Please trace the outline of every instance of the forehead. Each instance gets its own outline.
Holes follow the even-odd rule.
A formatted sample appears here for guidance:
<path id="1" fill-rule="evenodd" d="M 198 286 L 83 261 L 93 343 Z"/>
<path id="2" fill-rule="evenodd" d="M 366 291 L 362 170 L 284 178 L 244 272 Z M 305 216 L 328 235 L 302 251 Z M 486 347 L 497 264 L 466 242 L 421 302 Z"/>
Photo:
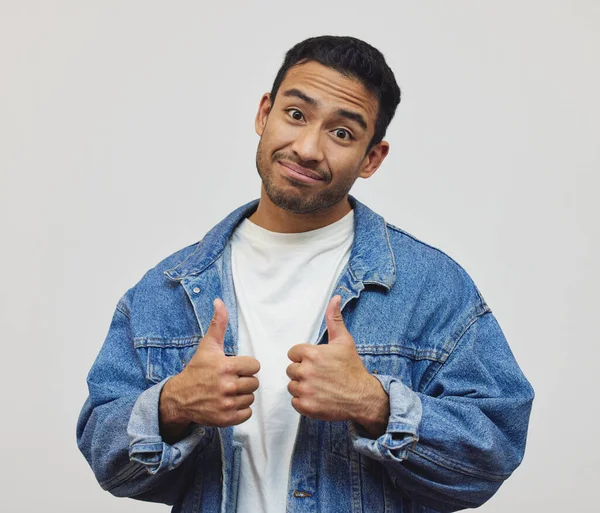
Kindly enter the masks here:
<path id="1" fill-rule="evenodd" d="M 369 125 L 374 125 L 378 108 L 378 100 L 359 80 L 347 77 L 335 70 L 313 61 L 298 64 L 289 69 L 279 88 L 276 100 L 282 95 L 278 93 L 294 88 L 298 89 L 317 100 L 328 108 L 348 108 L 354 111 L 358 111 L 370 121 Z"/>

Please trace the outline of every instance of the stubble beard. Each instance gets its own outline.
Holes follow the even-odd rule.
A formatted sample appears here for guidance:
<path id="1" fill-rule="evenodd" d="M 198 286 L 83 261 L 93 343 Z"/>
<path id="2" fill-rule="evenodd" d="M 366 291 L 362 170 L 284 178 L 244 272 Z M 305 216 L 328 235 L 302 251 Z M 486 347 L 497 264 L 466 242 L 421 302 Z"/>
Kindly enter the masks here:
<path id="1" fill-rule="evenodd" d="M 301 214 L 315 212 L 332 207 L 345 199 L 355 180 L 356 176 L 350 176 L 347 180 L 340 182 L 334 187 L 330 187 L 322 191 L 312 191 L 309 187 L 295 186 L 290 183 L 290 187 L 285 189 L 274 184 L 272 165 L 274 167 L 274 161 L 270 161 L 262 149 L 262 137 L 256 152 L 256 167 L 266 193 L 273 204 L 282 209 L 292 213 Z"/>

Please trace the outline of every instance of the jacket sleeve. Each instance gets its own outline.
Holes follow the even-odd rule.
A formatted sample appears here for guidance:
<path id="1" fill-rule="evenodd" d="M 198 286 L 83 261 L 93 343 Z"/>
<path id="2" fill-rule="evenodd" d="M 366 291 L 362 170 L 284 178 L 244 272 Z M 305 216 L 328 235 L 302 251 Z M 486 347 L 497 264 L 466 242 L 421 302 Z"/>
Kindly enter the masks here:
<path id="1" fill-rule="evenodd" d="M 516 363 L 498 323 L 490 310 L 474 319 L 461 335 L 448 359 L 441 365 L 422 393 L 413 391 L 394 376 L 377 376 L 390 398 L 390 415 L 386 432 L 376 440 L 370 439 L 358 425 L 351 424 L 351 437 L 356 450 L 383 463 L 396 487 L 405 495 L 422 504 L 442 512 L 477 507 L 489 499 L 520 463 L 524 454 L 528 423 L 533 397 L 533 390 Z"/>
<path id="2" fill-rule="evenodd" d="M 186 458 L 206 436 L 204 427 L 194 425 L 182 440 L 172 445 L 165 443 L 160 436 L 158 414 L 160 392 L 168 378 L 153 386 L 148 386 L 142 366 L 135 352 L 131 334 L 129 312 L 123 299 L 117 307 L 106 339 L 87 379 L 89 394 L 80 414 L 77 425 L 77 444 L 90 465 L 100 485 L 114 495 L 171 504 L 178 500 L 192 478 L 192 458 Z"/>

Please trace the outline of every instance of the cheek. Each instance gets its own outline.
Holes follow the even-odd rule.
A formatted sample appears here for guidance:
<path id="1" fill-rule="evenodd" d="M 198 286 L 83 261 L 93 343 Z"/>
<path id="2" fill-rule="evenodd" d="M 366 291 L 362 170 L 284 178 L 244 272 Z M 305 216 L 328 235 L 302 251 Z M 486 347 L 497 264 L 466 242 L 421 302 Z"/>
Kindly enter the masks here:
<path id="1" fill-rule="evenodd" d="M 289 141 L 294 139 L 298 133 L 298 128 L 280 119 L 273 118 L 269 120 L 269 121 L 266 127 L 269 137 L 273 140 L 284 140 Z"/>
<path id="2" fill-rule="evenodd" d="M 279 126 L 274 124 L 267 129 L 263 134 L 261 146 L 264 153 L 266 156 L 268 153 L 270 159 L 275 152 L 284 150 L 293 144 L 294 138 L 293 130 L 290 130 L 289 127 L 283 125 Z"/>
<path id="3" fill-rule="evenodd" d="M 339 152 L 328 155 L 328 161 L 333 174 L 333 181 L 339 183 L 353 182 L 357 178 L 359 169 L 362 162 L 354 152 L 350 155 L 349 152 Z"/>

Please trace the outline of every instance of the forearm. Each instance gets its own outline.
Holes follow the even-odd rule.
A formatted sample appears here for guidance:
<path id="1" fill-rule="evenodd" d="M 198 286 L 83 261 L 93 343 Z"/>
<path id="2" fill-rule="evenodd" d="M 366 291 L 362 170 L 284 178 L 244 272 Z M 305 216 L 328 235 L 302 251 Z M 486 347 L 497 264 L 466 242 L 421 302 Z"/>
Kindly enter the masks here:
<path id="1" fill-rule="evenodd" d="M 109 491 L 114 484 L 118 485 L 120 480 L 133 473 L 139 465 L 129 460 L 129 441 L 127 435 L 127 423 L 136 399 L 135 397 L 125 397 L 114 400 L 107 404 L 93 405 L 91 396 L 86 402 L 79 417 L 77 428 L 77 442 L 80 450 L 90 465 L 101 487 Z"/>
<path id="2" fill-rule="evenodd" d="M 180 497 L 193 473 L 194 458 L 188 458 L 199 445 L 206 446 L 211 438 L 203 427 L 193 424 L 185 427 L 177 426 L 184 432 L 171 430 L 180 420 L 169 416 L 169 401 L 165 402 L 164 416 L 162 420 L 159 405 L 162 390 L 168 378 L 156 384 L 150 383 L 134 345 L 130 324 L 130 309 L 125 295 L 114 313 L 109 332 L 97 358 L 89 372 L 87 381 L 89 394 L 80 414 L 77 426 L 77 443 L 102 487 L 115 495 L 173 504 Z M 165 427 L 166 440 L 161 435 L 161 419 Z"/>
<path id="3" fill-rule="evenodd" d="M 99 405 L 92 409 L 87 402 L 81 414 L 78 426 L 78 446 L 88 461 L 101 487 L 116 496 L 144 498 L 147 493 L 155 496 L 155 501 L 171 504 L 177 500 L 179 487 L 175 486 L 159 490 L 164 480 L 161 474 L 149 474 L 146 465 L 130 459 L 130 443 L 127 431 L 127 426 L 136 397 L 121 398 L 104 405 Z M 174 474 L 183 474 L 182 470 L 175 469 Z M 181 476 L 179 481 L 185 480 Z"/>
<path id="4" fill-rule="evenodd" d="M 351 420 L 361 426 L 371 438 L 376 439 L 385 433 L 390 415 L 390 407 L 389 396 L 378 379 L 371 375 L 360 400 L 352 414 Z"/>
<path id="5" fill-rule="evenodd" d="M 357 451 L 382 462 L 398 488 L 419 502 L 442 512 L 480 505 L 492 496 L 501 484 L 520 464 L 524 454 L 528 423 L 534 391 L 520 371 L 492 314 L 481 317 L 464 333 L 460 343 L 423 392 L 416 392 L 402 383 L 399 377 L 377 375 L 390 398 L 390 416 L 386 432 L 375 441 L 354 428 L 352 434 L 354 446 Z"/>
<path id="6" fill-rule="evenodd" d="M 191 424 L 190 420 L 186 418 L 181 409 L 177 400 L 177 394 L 175 376 L 165 383 L 161 392 L 159 400 L 159 427 L 161 436 L 166 443 L 172 444 L 177 442 L 183 438 L 188 430 Z"/>
<path id="7" fill-rule="evenodd" d="M 169 504 L 173 504 L 179 497 L 191 475 L 189 465 L 185 461 L 187 457 L 204 437 L 204 430 L 194 429 L 185 439 L 173 444 L 169 444 L 162 440 L 158 428 L 158 399 L 162 383 L 150 388 L 140 395 L 122 397 L 103 404 L 93 404 L 93 399 L 87 401 L 81 413 L 78 425 L 78 445 L 89 463 L 100 485 L 106 490 L 117 496 L 132 497 Z"/>
<path id="8" fill-rule="evenodd" d="M 511 448 L 494 429 L 493 423 L 486 422 L 485 415 L 474 407 L 468 412 L 452 412 L 444 400 L 430 401 L 421 394 L 417 394 L 395 380 L 388 389 L 391 395 L 390 414 L 386 432 L 377 438 L 363 431 L 363 427 L 357 424 L 352 425 L 351 434 L 355 449 L 366 456 L 380 461 L 387 471 L 395 486 L 408 496 L 420 503 L 439 511 L 454 511 L 465 508 L 479 506 L 493 495 L 519 461 L 511 460 Z M 433 415 L 447 418 L 442 425 L 437 419 L 432 426 Z M 463 416 L 472 420 L 480 427 L 475 428 L 469 423 L 464 423 Z M 496 441 L 487 447 L 485 441 L 493 437 Z"/>
<path id="9" fill-rule="evenodd" d="M 415 439 L 402 450 L 390 450 L 389 456 L 384 465 L 396 487 L 415 501 L 439 511 L 455 511 L 461 509 L 479 507 L 493 496 L 522 460 L 524 447 L 518 438 L 524 440 L 525 433 L 515 430 L 512 441 L 497 423 L 492 414 L 475 405 L 461 404 L 455 408 L 451 400 L 433 398 L 419 394 L 422 405 L 422 415 Z M 515 400 L 510 407 L 512 420 L 518 425 L 529 416 L 529 405 L 527 400 L 521 401 Z"/>
<path id="10" fill-rule="evenodd" d="M 497 480 L 487 479 L 478 475 L 471 475 L 447 468 L 440 464 L 422 456 L 417 450 L 409 450 L 407 457 L 401 464 L 388 462 L 384 465 L 389 477 L 396 488 L 412 500 L 424 506 L 443 513 L 447 513 L 470 508 L 478 508 L 492 497 L 503 483 L 504 479 Z"/>

